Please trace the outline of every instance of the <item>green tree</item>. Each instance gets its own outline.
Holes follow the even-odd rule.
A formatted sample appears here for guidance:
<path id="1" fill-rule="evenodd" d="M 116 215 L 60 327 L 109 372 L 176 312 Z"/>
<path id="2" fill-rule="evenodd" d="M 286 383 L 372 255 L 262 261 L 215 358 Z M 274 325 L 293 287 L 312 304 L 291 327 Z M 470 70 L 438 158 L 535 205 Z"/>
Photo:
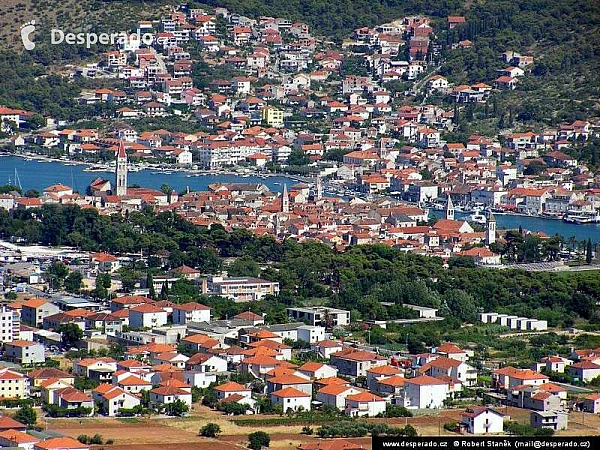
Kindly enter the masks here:
<path id="1" fill-rule="evenodd" d="M 227 265 L 227 269 L 228 275 L 236 277 L 258 277 L 260 274 L 260 267 L 256 261 L 252 257 L 248 256 L 244 256 L 239 258 L 228 266 Z"/>
<path id="2" fill-rule="evenodd" d="M 95 287 L 91 294 L 95 297 L 100 298 L 104 298 L 102 299 L 108 298 L 109 294 L 109 288 L 111 287 L 112 283 L 111 275 L 107 273 L 99 273 L 96 278 L 95 283 Z"/>
<path id="3" fill-rule="evenodd" d="M 66 347 L 70 348 L 76 346 L 79 341 L 83 338 L 83 332 L 79 326 L 73 323 L 65 323 L 67 324 L 62 324 L 54 330 L 61 335 L 62 341 Z"/>
<path id="4" fill-rule="evenodd" d="M 153 277 L 151 273 L 147 272 L 146 280 L 146 284 L 149 291 L 148 297 L 152 299 L 156 299 L 156 292 L 154 286 Z"/>
<path id="5" fill-rule="evenodd" d="M 287 164 L 294 166 L 302 166 L 310 164 L 310 159 L 302 150 L 298 149 L 294 149 L 288 157 Z"/>
<path id="6" fill-rule="evenodd" d="M 112 285 L 112 278 L 110 274 L 108 273 L 99 273 L 96 278 L 96 287 L 100 286 L 107 289 L 110 289 Z"/>
<path id="7" fill-rule="evenodd" d="M 37 418 L 37 414 L 35 410 L 29 405 L 23 405 L 16 413 L 13 418 L 17 421 L 23 423 L 29 427 L 35 425 Z"/>
<path id="8" fill-rule="evenodd" d="M 586 249 L 586 262 L 588 265 L 591 264 L 593 255 L 593 249 L 591 239 L 588 239 Z"/>
<path id="9" fill-rule="evenodd" d="M 160 300 L 167 300 L 169 295 L 168 283 L 165 281 L 162 286 L 161 288 L 160 297 L 159 295 Z"/>
<path id="10" fill-rule="evenodd" d="M 187 404 L 181 400 L 178 400 L 174 402 L 169 404 L 168 404 L 165 410 L 165 412 L 169 415 L 180 417 L 184 415 L 189 411 L 189 408 Z"/>
<path id="11" fill-rule="evenodd" d="M 48 269 L 46 273 L 48 278 L 49 283 L 51 288 L 57 289 L 61 288 L 65 278 L 69 275 L 69 271 L 67 267 L 61 262 L 53 262 Z"/>
<path id="12" fill-rule="evenodd" d="M 264 447 L 269 447 L 270 443 L 270 436 L 266 432 L 260 431 L 256 431 L 248 435 L 248 439 L 249 443 L 248 447 L 253 450 L 260 450 Z"/>
<path id="13" fill-rule="evenodd" d="M 445 293 L 444 298 L 445 302 L 452 315 L 463 321 L 471 322 L 472 323 L 476 320 L 477 314 L 477 306 L 472 296 L 468 293 L 462 290 L 457 289 L 453 289 Z"/>
<path id="14" fill-rule="evenodd" d="M 211 438 L 217 437 L 217 436 L 221 431 L 221 429 L 219 425 L 215 423 L 208 423 L 202 427 L 199 432 L 200 436 L 209 437 L 213 437 Z"/>
<path id="15" fill-rule="evenodd" d="M 64 279 L 64 285 L 67 292 L 78 294 L 79 293 L 83 284 L 82 282 L 83 278 L 82 274 L 79 272 L 72 272 Z"/>

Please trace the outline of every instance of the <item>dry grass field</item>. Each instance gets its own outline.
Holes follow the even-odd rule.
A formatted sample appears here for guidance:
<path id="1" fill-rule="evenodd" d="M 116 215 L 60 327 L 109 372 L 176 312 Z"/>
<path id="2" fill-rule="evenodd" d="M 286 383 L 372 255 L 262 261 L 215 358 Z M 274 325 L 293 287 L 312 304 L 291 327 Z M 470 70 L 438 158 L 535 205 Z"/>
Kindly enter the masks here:
<path id="1" fill-rule="evenodd" d="M 232 418 L 196 404 L 190 416 L 182 418 L 146 418 L 124 419 L 112 418 L 68 419 L 48 419 L 47 428 L 75 438 L 82 434 L 92 435 L 99 434 L 106 440 L 111 438 L 115 443 L 109 447 L 114 450 L 146 450 L 155 449 L 159 444 L 161 449 L 168 450 L 208 449 L 213 450 L 232 450 L 246 448 L 248 433 L 261 430 L 271 435 L 271 449 L 296 449 L 301 443 L 318 442 L 319 438 L 300 434 L 302 426 L 238 426 Z M 460 420 L 461 410 L 442 410 L 436 415 L 425 415 L 408 418 L 380 419 L 369 419 L 369 421 L 382 421 L 390 425 L 401 426 L 409 424 L 415 427 L 420 435 L 455 435 L 444 429 L 443 424 L 449 422 L 456 422 Z M 600 417 L 592 414 L 571 413 L 568 431 L 560 432 L 557 435 L 589 435 L 600 434 Z M 221 433 L 217 439 L 198 437 L 198 430 L 208 422 L 217 423 L 221 428 Z M 523 423 L 529 423 L 529 415 L 527 411 L 516 408 L 501 408 L 501 411 L 509 415 L 510 419 Z M 361 444 L 366 449 L 371 449 L 371 437 L 348 439 Z M 270 416 L 253 416 L 258 419 Z M 315 425 L 313 429 L 319 428 Z"/>

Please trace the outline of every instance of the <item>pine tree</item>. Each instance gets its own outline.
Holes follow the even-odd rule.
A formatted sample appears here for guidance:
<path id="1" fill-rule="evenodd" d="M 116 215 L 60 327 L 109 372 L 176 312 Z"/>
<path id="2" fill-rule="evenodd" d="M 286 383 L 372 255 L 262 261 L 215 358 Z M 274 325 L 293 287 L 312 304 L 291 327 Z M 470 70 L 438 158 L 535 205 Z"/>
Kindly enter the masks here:
<path id="1" fill-rule="evenodd" d="M 167 300 L 169 294 L 168 283 L 165 281 L 162 286 L 160 295 L 160 299 L 163 300 Z"/>
<path id="2" fill-rule="evenodd" d="M 151 299 L 156 299 L 156 294 L 153 281 L 153 277 L 151 273 L 149 272 L 147 273 L 146 282 L 147 286 L 149 290 L 149 294 L 148 294 Z"/>
<path id="3" fill-rule="evenodd" d="M 586 262 L 588 265 L 591 264 L 592 260 L 592 251 L 593 253 L 591 239 L 588 239 L 587 243 L 586 254 Z"/>

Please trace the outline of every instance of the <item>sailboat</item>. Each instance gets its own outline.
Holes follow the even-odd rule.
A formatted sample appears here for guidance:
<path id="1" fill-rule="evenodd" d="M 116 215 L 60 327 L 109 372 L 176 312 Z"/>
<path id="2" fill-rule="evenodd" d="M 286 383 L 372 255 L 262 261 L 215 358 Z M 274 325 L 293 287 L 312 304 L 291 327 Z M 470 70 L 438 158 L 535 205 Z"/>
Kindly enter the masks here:
<path id="1" fill-rule="evenodd" d="M 14 170 L 14 186 L 16 186 L 20 189 L 22 190 L 22 187 L 20 179 L 16 167 Z M 13 183 L 10 177 L 9 177 L 8 181 L 8 185 L 13 185 Z"/>

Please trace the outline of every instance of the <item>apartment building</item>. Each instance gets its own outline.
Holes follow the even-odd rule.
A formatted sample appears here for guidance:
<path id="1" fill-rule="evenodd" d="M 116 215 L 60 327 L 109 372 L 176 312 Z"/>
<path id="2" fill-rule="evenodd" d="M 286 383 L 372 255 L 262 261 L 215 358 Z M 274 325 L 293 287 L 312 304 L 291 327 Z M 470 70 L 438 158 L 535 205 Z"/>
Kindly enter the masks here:
<path id="1" fill-rule="evenodd" d="M 241 302 L 261 300 L 267 295 L 278 295 L 279 291 L 279 283 L 257 278 L 243 277 L 236 277 L 226 278 L 219 276 L 213 276 L 208 278 L 203 286 L 203 293 L 210 293 L 229 298 L 237 302 Z"/>
<path id="2" fill-rule="evenodd" d="M 0 342 L 4 343 L 11 342 L 19 338 L 20 330 L 20 316 L 18 311 L 2 306 L 0 309 Z"/>
<path id="3" fill-rule="evenodd" d="M 327 328 L 331 328 L 335 326 L 344 326 L 350 324 L 350 311 L 325 307 L 298 307 L 296 308 L 287 308 L 288 316 L 294 319 L 308 323 L 310 325 L 319 325 Z"/>

